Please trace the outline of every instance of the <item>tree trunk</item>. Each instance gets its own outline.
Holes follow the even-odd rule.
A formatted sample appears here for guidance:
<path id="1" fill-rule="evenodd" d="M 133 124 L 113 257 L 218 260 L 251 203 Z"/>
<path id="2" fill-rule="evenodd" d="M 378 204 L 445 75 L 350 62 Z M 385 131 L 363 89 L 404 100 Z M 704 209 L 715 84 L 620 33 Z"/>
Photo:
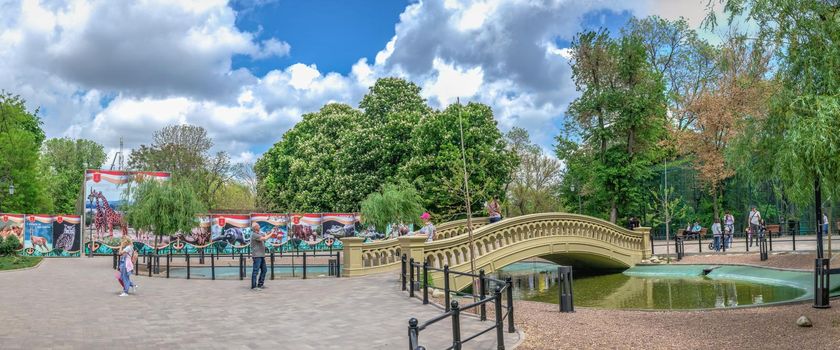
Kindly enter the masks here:
<path id="1" fill-rule="evenodd" d="M 610 218 L 610 222 L 614 224 L 617 222 L 617 204 L 615 199 L 612 199 L 611 202 Z"/>

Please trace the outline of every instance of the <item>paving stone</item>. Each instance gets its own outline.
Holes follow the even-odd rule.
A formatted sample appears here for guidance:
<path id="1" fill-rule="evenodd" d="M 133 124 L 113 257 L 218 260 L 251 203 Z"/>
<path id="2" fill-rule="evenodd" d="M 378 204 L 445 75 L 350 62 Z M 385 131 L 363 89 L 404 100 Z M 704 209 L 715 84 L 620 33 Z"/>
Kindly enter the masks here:
<path id="1" fill-rule="evenodd" d="M 0 273 L 0 349 L 104 349 L 108 348 L 197 349 L 402 349 L 407 347 L 407 322 L 412 316 L 422 321 L 438 316 L 442 311 L 401 293 L 395 274 L 388 274 L 356 278 L 328 278 L 266 281 L 268 289 L 256 292 L 249 290 L 250 281 L 228 280 L 197 280 L 154 278 L 132 276 L 139 285 L 137 294 L 119 298 L 120 287 L 111 268 L 111 258 L 83 258 L 74 259 L 47 259 L 37 269 Z M 428 349 L 442 349 L 451 345 L 451 331 L 448 321 L 443 321 L 420 333 L 421 343 Z M 464 349 L 496 349 L 495 332 L 490 332 L 464 345 Z M 490 323 L 464 317 L 461 331 L 466 334 L 490 327 Z M 506 334 L 507 349 L 518 341 L 518 333 Z"/>

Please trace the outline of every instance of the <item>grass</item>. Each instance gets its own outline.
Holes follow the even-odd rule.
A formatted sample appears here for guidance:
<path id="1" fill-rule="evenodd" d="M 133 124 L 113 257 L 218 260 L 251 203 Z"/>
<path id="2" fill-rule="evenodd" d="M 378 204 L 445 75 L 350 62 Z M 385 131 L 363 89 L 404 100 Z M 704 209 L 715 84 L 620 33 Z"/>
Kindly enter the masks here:
<path id="1" fill-rule="evenodd" d="M 35 266 L 44 258 L 40 257 L 35 257 L 13 256 L 2 256 L 0 259 L 0 271 L 7 270 L 11 270 L 25 268 Z"/>

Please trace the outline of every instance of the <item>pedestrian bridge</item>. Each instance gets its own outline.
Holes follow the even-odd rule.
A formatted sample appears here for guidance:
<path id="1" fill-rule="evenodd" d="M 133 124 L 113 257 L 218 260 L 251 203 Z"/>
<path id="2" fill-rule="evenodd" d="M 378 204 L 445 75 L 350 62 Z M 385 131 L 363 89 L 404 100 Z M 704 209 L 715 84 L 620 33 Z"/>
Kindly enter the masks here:
<path id="1" fill-rule="evenodd" d="M 344 238 L 344 276 L 359 276 L 397 270 L 400 266 L 400 258 L 403 253 L 417 261 L 428 261 L 430 266 L 441 268 L 447 264 L 452 271 L 470 272 L 470 254 L 474 254 L 476 271 L 482 269 L 487 273 L 491 273 L 509 264 L 530 258 L 539 257 L 561 264 L 597 269 L 621 269 L 633 266 L 650 255 L 649 228 L 642 228 L 632 231 L 600 219 L 581 215 L 562 213 L 542 213 L 509 218 L 490 225 L 485 217 L 473 221 L 473 248 L 471 253 L 465 220 L 440 224 L 434 242 L 425 243 L 425 237 L 401 237 L 397 239 L 366 243 L 360 238 Z M 452 277 L 453 288 L 461 288 L 469 284 L 469 279 Z M 435 272 L 431 277 L 435 286 L 443 286 L 443 274 Z"/>

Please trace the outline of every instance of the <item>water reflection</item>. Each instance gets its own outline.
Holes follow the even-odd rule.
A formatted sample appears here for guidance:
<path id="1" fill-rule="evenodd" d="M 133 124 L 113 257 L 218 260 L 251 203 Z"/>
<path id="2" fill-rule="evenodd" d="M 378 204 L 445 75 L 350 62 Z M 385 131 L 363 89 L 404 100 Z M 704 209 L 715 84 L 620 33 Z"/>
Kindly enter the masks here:
<path id="1" fill-rule="evenodd" d="M 628 309 L 684 309 L 727 308 L 792 300 L 805 295 L 803 290 L 791 287 L 758 284 L 735 281 L 712 280 L 704 277 L 690 278 L 633 277 L 618 273 L 598 275 L 585 275 L 576 273 L 573 285 L 575 305 L 590 307 Z M 542 262 L 521 262 L 509 266 L 500 271 L 499 277 L 513 277 L 514 298 L 553 303 L 559 303 L 556 265 Z"/>

